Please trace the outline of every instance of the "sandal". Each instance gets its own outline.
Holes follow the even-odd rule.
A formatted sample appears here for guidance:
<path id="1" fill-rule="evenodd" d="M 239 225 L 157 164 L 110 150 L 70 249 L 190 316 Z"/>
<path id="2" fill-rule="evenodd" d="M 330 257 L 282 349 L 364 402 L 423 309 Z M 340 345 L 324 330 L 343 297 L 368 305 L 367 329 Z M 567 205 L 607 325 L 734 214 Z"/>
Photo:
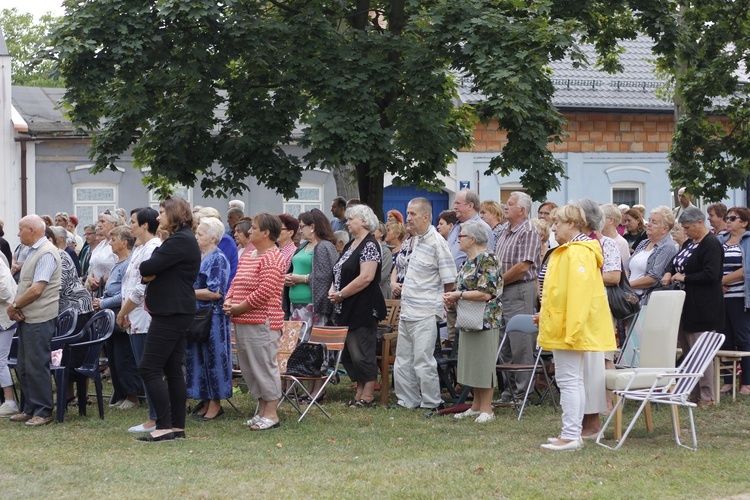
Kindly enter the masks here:
<path id="1" fill-rule="evenodd" d="M 256 425 L 258 421 L 262 418 L 260 415 L 256 415 L 251 418 L 252 419 L 247 420 L 246 425 L 250 427 L 251 426 Z"/>
<path id="2" fill-rule="evenodd" d="M 265 417 L 260 417 L 257 422 L 250 427 L 250 431 L 256 431 L 267 430 L 280 427 L 280 423 L 272 420 Z"/>
<path id="3" fill-rule="evenodd" d="M 357 408 L 372 408 L 376 407 L 377 404 L 374 397 L 371 401 L 367 401 L 363 399 L 361 399 L 355 403 L 354 407 Z"/>
<path id="4" fill-rule="evenodd" d="M 351 408 L 357 407 L 358 402 L 356 399 L 352 399 L 347 402 L 347 406 Z"/>

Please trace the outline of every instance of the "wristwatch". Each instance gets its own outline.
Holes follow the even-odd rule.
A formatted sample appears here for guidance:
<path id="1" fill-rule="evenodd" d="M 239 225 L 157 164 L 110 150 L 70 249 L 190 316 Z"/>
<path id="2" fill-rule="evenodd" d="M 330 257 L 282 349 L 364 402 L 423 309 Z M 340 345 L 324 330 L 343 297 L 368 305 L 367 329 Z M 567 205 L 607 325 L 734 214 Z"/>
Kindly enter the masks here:
<path id="1" fill-rule="evenodd" d="M 16 302 L 13 302 L 12 305 L 13 308 L 17 310 L 20 309 L 17 306 Z"/>
<path id="2" fill-rule="evenodd" d="M 342 292 L 340 291 L 338 291 L 337 295 L 342 299 L 344 298 Z"/>
<path id="3" fill-rule="evenodd" d="M 460 294 L 459 299 L 462 299 L 464 291 L 462 291 L 464 290 L 460 291 Z"/>

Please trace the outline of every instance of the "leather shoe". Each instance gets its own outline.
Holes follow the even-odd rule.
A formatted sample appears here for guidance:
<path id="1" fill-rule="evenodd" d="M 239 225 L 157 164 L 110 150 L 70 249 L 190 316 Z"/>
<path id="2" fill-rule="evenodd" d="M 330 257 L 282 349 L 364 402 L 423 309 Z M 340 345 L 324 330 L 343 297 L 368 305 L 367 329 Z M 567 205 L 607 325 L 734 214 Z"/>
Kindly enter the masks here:
<path id="1" fill-rule="evenodd" d="M 575 440 L 559 445 L 551 443 L 542 444 L 541 448 L 552 451 L 577 451 L 583 448 L 582 440 Z"/>
<path id="2" fill-rule="evenodd" d="M 184 430 L 182 431 L 173 431 L 174 437 L 176 439 L 186 439 L 186 435 Z"/>
<path id="3" fill-rule="evenodd" d="M 155 437 L 150 434 L 142 437 L 137 438 L 138 441 L 145 442 L 152 442 L 175 441 L 175 433 L 170 432 L 165 434 Z"/>
<path id="4" fill-rule="evenodd" d="M 31 427 L 37 427 L 46 425 L 51 423 L 54 419 L 52 415 L 46 417 L 38 416 L 33 416 L 32 418 L 25 422 L 25 425 Z"/>
<path id="5" fill-rule="evenodd" d="M 22 412 L 16 414 L 9 417 L 9 420 L 13 422 L 26 422 L 30 420 L 31 420 L 32 416 Z"/>
<path id="6" fill-rule="evenodd" d="M 700 408 L 707 408 L 716 406 L 716 402 L 712 400 L 704 401 L 705 400 L 701 400 L 697 402 L 697 407 Z"/>
<path id="7" fill-rule="evenodd" d="M 224 414 L 224 410 L 221 406 L 220 409 L 214 417 L 207 417 L 204 415 L 196 418 L 200 421 L 210 421 L 214 420 L 218 418 Z"/>

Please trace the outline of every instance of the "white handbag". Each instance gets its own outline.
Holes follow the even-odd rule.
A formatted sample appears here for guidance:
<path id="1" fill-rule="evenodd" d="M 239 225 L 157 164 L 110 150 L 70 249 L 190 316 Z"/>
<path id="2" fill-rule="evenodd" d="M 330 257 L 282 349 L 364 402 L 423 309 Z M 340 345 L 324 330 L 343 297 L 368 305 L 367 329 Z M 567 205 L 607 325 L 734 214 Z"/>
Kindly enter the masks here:
<path id="1" fill-rule="evenodd" d="M 459 299 L 456 304 L 456 310 L 457 316 L 456 323 L 456 327 L 465 331 L 479 331 L 484 330 L 484 319 L 487 302 L 483 301 L 479 301 Z"/>

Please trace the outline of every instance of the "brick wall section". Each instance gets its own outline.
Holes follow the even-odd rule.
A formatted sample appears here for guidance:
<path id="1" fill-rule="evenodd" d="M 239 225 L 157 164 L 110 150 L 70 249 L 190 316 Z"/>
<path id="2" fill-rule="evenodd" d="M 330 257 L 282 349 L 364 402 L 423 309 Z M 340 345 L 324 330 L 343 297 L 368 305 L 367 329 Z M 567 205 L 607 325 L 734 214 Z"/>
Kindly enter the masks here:
<path id="1" fill-rule="evenodd" d="M 670 114 L 578 113 L 563 114 L 568 121 L 565 130 L 568 136 L 561 144 L 550 144 L 549 148 L 555 152 L 619 152 L 624 153 L 661 152 L 665 153 L 669 151 L 674 130 L 674 117 Z M 475 131 L 473 152 L 500 152 L 507 141 L 507 132 L 497 130 L 497 121 L 487 124 L 477 123 Z"/>

